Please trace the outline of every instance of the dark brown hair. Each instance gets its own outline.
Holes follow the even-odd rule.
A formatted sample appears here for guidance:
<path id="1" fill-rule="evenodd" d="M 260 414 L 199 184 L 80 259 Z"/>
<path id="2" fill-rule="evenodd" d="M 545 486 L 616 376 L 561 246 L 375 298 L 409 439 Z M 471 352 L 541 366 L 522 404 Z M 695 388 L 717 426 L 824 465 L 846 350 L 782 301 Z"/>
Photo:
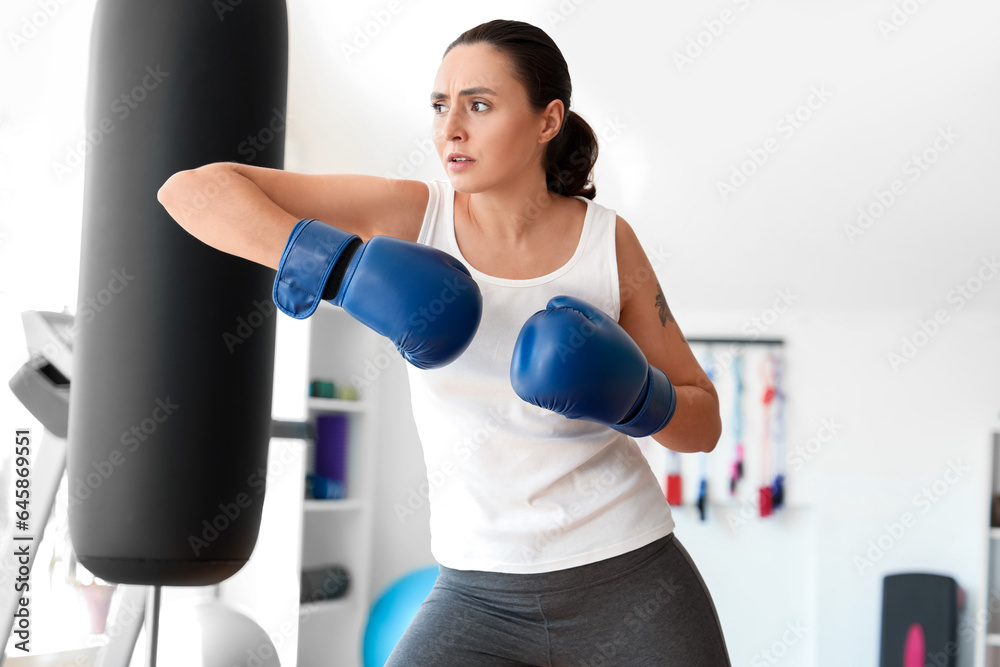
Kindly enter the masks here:
<path id="1" fill-rule="evenodd" d="M 580 196 L 592 200 L 596 195 L 596 187 L 592 181 L 592 172 L 598 156 L 598 141 L 594 130 L 580 115 L 570 109 L 572 86 L 566 61 L 553 40 L 541 29 L 524 22 L 498 19 L 477 26 L 463 33 L 447 47 L 442 58 L 455 46 L 486 43 L 508 57 L 515 77 L 525 88 L 530 106 L 538 114 L 554 99 L 562 100 L 565 111 L 560 132 L 547 144 L 544 162 L 548 190 L 568 196 Z"/>

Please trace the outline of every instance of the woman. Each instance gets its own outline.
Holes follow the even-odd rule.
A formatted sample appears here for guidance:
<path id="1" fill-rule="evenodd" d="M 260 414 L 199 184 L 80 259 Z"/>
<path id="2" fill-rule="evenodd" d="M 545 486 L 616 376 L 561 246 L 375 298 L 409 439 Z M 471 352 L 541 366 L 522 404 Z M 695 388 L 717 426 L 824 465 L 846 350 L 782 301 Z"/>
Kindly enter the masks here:
<path id="1" fill-rule="evenodd" d="M 676 665 L 714 667 L 730 664 L 718 615 L 701 575 L 676 536 L 669 506 L 632 435 L 651 435 L 659 444 L 679 452 L 713 451 L 722 430 L 717 395 L 676 324 L 647 257 L 626 220 L 592 201 L 597 191 L 590 179 L 598 151 L 595 133 L 570 107 L 571 87 L 566 61 L 548 35 L 530 24 L 497 19 L 467 31 L 446 49 L 431 92 L 434 144 L 449 178 L 427 183 L 359 175 L 306 175 L 223 162 L 174 175 L 160 190 L 159 201 L 191 234 L 223 251 L 278 269 L 290 232 L 303 218 L 313 218 L 362 238 L 387 236 L 443 250 L 466 266 L 482 291 L 482 323 L 458 359 L 438 369 L 408 366 L 414 414 L 428 470 L 438 481 L 430 495 L 432 550 L 442 569 L 438 581 L 388 661 L 388 665 Z M 555 349 L 585 370 L 602 366 L 588 357 L 597 338 L 634 341 L 657 381 L 642 390 L 669 392 L 671 408 L 654 417 L 655 432 L 632 431 L 565 407 L 565 389 L 546 386 L 563 372 L 549 365 L 536 375 L 538 339 L 560 328 L 537 319 L 554 310 L 583 316 Z M 218 182 L 227 183 L 219 194 L 194 207 L 195 198 Z M 608 393 L 597 404 L 620 400 Z"/>

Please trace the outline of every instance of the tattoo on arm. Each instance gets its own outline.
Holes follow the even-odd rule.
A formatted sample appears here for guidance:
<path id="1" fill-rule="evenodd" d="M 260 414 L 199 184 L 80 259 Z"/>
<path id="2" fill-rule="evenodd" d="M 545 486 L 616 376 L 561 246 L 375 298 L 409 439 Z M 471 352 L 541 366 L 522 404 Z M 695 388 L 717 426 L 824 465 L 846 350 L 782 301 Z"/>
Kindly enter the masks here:
<path id="1" fill-rule="evenodd" d="M 661 322 L 661 326 L 665 326 L 666 321 L 669 320 L 674 323 L 676 322 L 671 313 L 659 283 L 657 283 L 657 292 L 655 305 L 659 310 L 659 317 Z"/>

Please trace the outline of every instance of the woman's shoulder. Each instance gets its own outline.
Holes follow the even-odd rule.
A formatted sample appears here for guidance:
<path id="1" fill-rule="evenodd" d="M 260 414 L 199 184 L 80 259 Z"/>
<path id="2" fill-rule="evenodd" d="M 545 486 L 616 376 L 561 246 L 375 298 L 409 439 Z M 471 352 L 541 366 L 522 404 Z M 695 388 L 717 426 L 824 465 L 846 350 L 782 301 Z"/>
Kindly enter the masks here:
<path id="1" fill-rule="evenodd" d="M 623 284 L 628 282 L 624 279 L 627 272 L 638 270 L 642 267 L 648 266 L 649 262 L 647 255 L 631 225 L 621 215 L 616 215 L 614 235 L 615 239 L 615 253 L 618 265 L 618 271 Z"/>

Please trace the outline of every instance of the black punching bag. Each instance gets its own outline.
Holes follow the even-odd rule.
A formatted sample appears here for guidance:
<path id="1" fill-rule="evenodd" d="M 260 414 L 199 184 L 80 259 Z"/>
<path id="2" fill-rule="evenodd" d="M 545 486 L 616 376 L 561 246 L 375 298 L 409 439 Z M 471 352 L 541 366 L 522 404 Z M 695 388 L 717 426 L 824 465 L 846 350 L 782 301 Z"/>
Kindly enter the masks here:
<path id="1" fill-rule="evenodd" d="M 153 585 L 210 585 L 228 578 L 245 564 L 254 549 L 260 525 L 270 428 L 276 310 L 270 295 L 275 271 L 206 246 L 183 230 L 157 202 L 157 190 L 174 172 L 222 161 L 283 168 L 288 42 L 285 0 L 98 0 L 92 30 L 86 122 L 93 147 L 86 159 L 81 259 L 67 456 L 70 535 L 79 562 L 97 576 L 112 582 Z M 219 194 L 214 184 L 194 204 Z"/>

